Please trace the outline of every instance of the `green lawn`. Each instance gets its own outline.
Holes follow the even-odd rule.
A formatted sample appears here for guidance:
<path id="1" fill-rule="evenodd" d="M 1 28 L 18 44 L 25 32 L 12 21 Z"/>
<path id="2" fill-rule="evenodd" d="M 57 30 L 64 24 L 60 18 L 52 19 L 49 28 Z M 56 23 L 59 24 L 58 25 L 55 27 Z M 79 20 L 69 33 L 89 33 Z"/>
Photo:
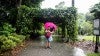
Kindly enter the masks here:
<path id="1" fill-rule="evenodd" d="M 94 36 L 84 36 L 84 38 L 82 39 L 89 40 L 93 41 L 93 37 L 95 42 L 96 38 L 95 36 Z M 99 36 L 99 40 L 100 42 L 100 38 Z"/>
<path id="2" fill-rule="evenodd" d="M 100 56 L 100 53 L 90 53 L 88 54 L 86 55 L 88 56 Z"/>

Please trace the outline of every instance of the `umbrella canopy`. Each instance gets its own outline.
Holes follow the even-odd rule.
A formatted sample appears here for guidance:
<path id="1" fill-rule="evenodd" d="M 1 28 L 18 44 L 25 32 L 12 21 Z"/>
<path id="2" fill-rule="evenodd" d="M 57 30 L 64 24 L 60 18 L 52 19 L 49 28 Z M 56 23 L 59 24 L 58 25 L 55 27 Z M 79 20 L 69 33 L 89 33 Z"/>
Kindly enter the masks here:
<path id="1" fill-rule="evenodd" d="M 47 22 L 44 24 L 44 28 L 47 29 L 50 27 L 50 28 L 54 28 L 55 31 L 57 28 L 57 26 L 52 22 Z"/>

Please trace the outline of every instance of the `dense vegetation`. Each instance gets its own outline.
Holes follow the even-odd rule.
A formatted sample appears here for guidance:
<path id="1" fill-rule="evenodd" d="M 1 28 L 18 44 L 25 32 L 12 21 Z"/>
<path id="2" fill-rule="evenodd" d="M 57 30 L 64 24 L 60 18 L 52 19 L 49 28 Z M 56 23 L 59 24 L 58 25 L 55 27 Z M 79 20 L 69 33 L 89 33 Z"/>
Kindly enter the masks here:
<path id="1" fill-rule="evenodd" d="M 33 17 L 37 9 L 40 8 L 40 2 L 43 0 L 0 0 L 0 52 L 3 51 L 1 52 L 5 51 L 10 50 L 19 44 L 20 44 L 24 41 L 26 41 L 24 40 L 28 38 L 26 37 L 30 35 L 29 33 L 33 32 L 33 24 L 32 26 L 33 22 L 32 21 L 34 20 Z M 39 25 L 38 23 L 37 25 Z"/>

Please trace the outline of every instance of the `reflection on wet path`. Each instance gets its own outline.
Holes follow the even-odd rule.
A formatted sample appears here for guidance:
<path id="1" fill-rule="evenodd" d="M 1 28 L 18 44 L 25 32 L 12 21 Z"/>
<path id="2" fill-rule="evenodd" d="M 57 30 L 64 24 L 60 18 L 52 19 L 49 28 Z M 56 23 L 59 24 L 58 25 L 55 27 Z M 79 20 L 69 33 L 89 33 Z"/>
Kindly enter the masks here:
<path id="1" fill-rule="evenodd" d="M 75 47 L 74 47 L 73 51 L 73 55 L 76 56 L 86 56 L 83 50 L 79 48 Z"/>

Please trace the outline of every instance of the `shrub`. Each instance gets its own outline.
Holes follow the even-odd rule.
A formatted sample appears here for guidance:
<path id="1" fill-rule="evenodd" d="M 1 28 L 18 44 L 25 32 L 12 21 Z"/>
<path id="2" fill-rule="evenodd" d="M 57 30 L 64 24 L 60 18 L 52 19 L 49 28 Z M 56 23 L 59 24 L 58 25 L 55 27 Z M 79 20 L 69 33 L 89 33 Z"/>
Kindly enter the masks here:
<path id="1" fill-rule="evenodd" d="M 31 15 L 32 11 L 32 8 L 28 7 L 24 5 L 21 5 L 18 9 L 18 13 L 19 11 L 18 15 L 19 17 L 16 22 L 16 28 L 18 32 L 18 33 L 26 35 L 28 32 L 29 34 L 31 29 L 32 31 L 33 22 L 32 24 L 33 18 L 32 20 L 33 15 Z"/>
<path id="2" fill-rule="evenodd" d="M 17 37 L 12 36 L 8 36 L 9 39 L 16 43 L 17 43 L 17 44 L 22 42 L 22 40 Z"/>
<path id="3" fill-rule="evenodd" d="M 26 36 L 22 35 L 19 35 L 15 33 L 13 33 L 9 36 L 12 36 L 18 38 L 23 41 L 24 39 L 25 41 Z"/>
<path id="4" fill-rule="evenodd" d="M 11 24 L 5 23 L 4 23 L 3 26 L 0 27 L 1 28 L 0 31 L 0 35 L 4 35 L 7 36 L 14 32 L 15 32 L 16 29 L 11 27 L 13 26 L 9 25 Z"/>
<path id="5" fill-rule="evenodd" d="M 8 39 L 5 35 L 1 35 L 3 36 L 0 36 L 0 42 L 6 41 Z"/>
<path id="6" fill-rule="evenodd" d="M 4 35 L 7 36 L 11 33 L 8 31 L 0 31 L 0 35 Z"/>
<path id="7" fill-rule="evenodd" d="M 30 36 L 30 35 L 27 34 L 25 39 L 28 40 Z"/>
<path id="8" fill-rule="evenodd" d="M 68 13 L 66 19 L 66 24 L 67 22 L 66 26 L 67 32 L 68 41 L 77 41 L 78 30 L 77 23 L 77 9 L 73 7 L 71 7 L 67 9 Z"/>
<path id="9" fill-rule="evenodd" d="M 0 51 L 4 51 L 14 48 L 16 45 L 21 43 L 21 42 L 25 40 L 25 36 L 21 35 L 18 35 L 14 33 L 15 34 L 8 35 L 10 36 L 1 35 L 0 38 Z"/>
<path id="10" fill-rule="evenodd" d="M 3 46 L 2 44 L 1 49 L 2 51 L 6 50 L 11 49 L 16 46 L 16 43 L 9 39 L 5 41 L 3 41 Z"/>
<path id="11" fill-rule="evenodd" d="M 0 37 L 0 48 L 1 50 L 1 46 L 2 46 L 4 41 L 8 39 L 3 35 L 1 36 Z"/>

